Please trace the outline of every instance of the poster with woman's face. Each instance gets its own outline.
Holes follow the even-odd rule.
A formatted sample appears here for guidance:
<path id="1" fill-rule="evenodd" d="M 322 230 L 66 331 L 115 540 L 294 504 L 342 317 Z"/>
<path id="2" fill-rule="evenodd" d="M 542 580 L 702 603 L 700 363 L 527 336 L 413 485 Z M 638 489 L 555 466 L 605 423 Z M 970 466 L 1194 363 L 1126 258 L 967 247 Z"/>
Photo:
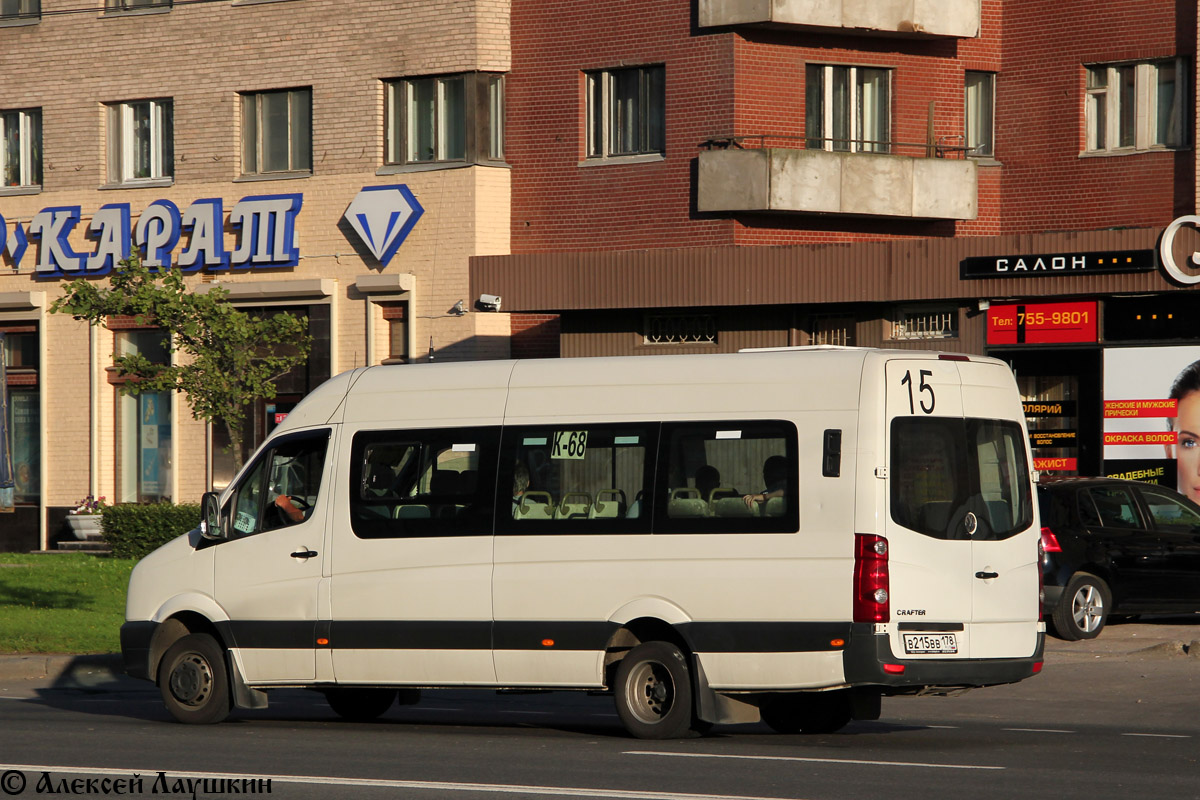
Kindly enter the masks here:
<path id="1" fill-rule="evenodd" d="M 1174 487 L 1200 503 L 1200 346 L 1158 347 L 1110 348 L 1104 351 L 1103 409 L 1104 471 L 1106 475 L 1132 478 Z M 1176 398 L 1171 394 L 1178 381 L 1181 387 Z"/>

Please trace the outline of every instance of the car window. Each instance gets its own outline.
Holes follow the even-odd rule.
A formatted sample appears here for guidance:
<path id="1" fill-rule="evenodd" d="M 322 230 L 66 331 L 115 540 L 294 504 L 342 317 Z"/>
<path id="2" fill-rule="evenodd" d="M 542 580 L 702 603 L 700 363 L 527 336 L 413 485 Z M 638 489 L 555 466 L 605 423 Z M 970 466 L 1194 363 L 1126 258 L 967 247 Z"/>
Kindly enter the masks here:
<path id="1" fill-rule="evenodd" d="M 1200 527 L 1200 509 L 1187 503 L 1185 499 L 1160 489 L 1147 486 L 1141 490 L 1152 520 L 1156 528 L 1188 532 Z"/>
<path id="2" fill-rule="evenodd" d="M 1085 526 L 1101 526 L 1101 521 L 1100 516 L 1089 492 L 1085 490 L 1078 492 L 1077 502 L 1079 517 L 1081 524 Z"/>
<path id="3" fill-rule="evenodd" d="M 1104 527 L 1132 529 L 1140 527 L 1135 501 L 1131 493 L 1126 487 L 1094 487 L 1088 491 L 1096 507 L 1101 523 Z"/>

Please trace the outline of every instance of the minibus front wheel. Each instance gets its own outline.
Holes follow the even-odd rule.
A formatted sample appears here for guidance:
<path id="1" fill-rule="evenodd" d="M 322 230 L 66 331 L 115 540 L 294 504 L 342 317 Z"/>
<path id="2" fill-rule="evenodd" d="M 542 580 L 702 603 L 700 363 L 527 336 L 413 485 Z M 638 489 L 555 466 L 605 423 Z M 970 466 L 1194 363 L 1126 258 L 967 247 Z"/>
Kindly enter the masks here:
<path id="1" fill-rule="evenodd" d="M 160 662 L 158 684 L 166 707 L 177 721 L 192 724 L 210 724 L 220 722 L 227 717 L 232 706 L 232 699 L 223 650 L 211 635 L 200 633 L 183 636 L 169 648 Z"/>
<path id="2" fill-rule="evenodd" d="M 661 641 L 650 641 L 632 648 L 618 666 L 616 674 L 615 698 L 618 715 L 627 731 L 635 737 L 645 739 L 661 739 L 678 738 L 689 734 L 692 724 L 692 684 L 685 656 L 676 645 Z"/>

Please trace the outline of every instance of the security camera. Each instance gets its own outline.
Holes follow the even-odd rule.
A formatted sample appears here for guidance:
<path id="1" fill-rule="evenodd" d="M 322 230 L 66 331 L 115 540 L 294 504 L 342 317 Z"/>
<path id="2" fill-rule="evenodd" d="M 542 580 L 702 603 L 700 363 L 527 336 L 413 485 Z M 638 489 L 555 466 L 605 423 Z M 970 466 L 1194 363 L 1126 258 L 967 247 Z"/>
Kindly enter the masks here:
<path id="1" fill-rule="evenodd" d="M 502 299 L 500 295 L 485 294 L 481 294 L 476 304 L 477 308 L 482 311 L 490 311 L 497 312 L 500 310 Z"/>

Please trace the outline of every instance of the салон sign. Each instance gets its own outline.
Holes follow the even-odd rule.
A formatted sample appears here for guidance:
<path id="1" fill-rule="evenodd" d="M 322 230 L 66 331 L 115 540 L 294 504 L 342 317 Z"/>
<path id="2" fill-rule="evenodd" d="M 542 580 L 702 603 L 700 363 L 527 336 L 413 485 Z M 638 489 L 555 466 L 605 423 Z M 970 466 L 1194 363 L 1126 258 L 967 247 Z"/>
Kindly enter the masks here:
<path id="1" fill-rule="evenodd" d="M 81 220 L 81 206 L 49 207 L 38 212 L 26 227 L 18 222 L 12 231 L 0 215 L 0 250 L 7 250 L 14 267 L 19 267 L 31 240 L 39 243 L 35 274 L 38 278 L 97 276 L 106 274 L 130 254 L 131 241 L 144 253 L 144 264 L 150 267 L 176 266 L 184 271 L 295 267 L 299 257 L 295 241 L 295 222 L 302 205 L 301 193 L 244 197 L 230 209 L 228 226 L 237 236 L 237 246 L 231 251 L 226 249 L 223 199 L 215 198 L 198 199 L 181 212 L 173 202 L 163 199 L 152 202 L 132 225 L 130 203 L 107 204 L 94 213 L 84 235 L 97 242 L 92 252 L 76 252 L 68 240 Z M 171 259 L 183 235 L 189 237 L 185 247 Z"/>

